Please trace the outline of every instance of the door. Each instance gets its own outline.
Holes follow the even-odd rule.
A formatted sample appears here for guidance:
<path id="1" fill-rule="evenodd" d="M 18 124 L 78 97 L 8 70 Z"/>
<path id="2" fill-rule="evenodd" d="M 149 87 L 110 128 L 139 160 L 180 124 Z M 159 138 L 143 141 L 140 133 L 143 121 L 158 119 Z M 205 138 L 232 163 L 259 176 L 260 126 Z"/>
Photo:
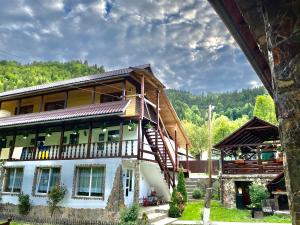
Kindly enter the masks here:
<path id="1" fill-rule="evenodd" d="M 236 207 L 239 209 L 243 209 L 247 207 L 251 202 L 249 192 L 249 186 L 250 186 L 252 182 L 244 181 L 237 181 L 235 182 L 236 190 Z"/>
<path id="2" fill-rule="evenodd" d="M 134 196 L 133 186 L 134 182 L 133 173 L 133 169 L 125 169 L 124 189 L 125 201 L 125 205 L 128 206 L 132 205 Z"/>

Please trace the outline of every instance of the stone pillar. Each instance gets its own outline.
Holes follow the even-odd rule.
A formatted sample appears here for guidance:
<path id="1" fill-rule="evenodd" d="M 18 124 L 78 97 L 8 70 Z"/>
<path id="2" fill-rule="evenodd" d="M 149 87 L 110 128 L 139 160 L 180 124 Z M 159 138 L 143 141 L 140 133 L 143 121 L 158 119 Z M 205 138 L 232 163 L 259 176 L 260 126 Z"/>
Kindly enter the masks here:
<path id="1" fill-rule="evenodd" d="M 277 114 L 279 122 L 279 127 L 282 145 L 286 155 L 285 164 L 285 175 L 287 188 L 289 195 L 290 207 L 294 225 L 300 225 L 300 138 L 300 1 L 292 0 L 262 0 L 262 10 L 265 26 L 268 51 L 269 63 L 272 75 L 273 87 L 273 96 L 275 101 Z"/>
<path id="2" fill-rule="evenodd" d="M 135 165 L 134 182 L 134 201 L 135 203 L 139 203 L 140 186 L 140 162 L 141 161 L 137 160 Z"/>

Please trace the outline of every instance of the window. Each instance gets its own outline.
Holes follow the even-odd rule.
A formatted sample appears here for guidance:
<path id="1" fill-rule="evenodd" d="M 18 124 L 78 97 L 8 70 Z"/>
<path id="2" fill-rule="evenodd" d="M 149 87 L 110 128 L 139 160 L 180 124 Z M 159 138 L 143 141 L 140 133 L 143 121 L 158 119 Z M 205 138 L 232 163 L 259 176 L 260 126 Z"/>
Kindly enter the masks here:
<path id="1" fill-rule="evenodd" d="M 70 140 L 69 144 L 73 145 L 77 145 L 79 142 L 79 134 L 77 133 L 75 134 L 70 134 L 70 139 L 68 140 Z"/>
<path id="2" fill-rule="evenodd" d="M 4 188 L 4 192 L 16 193 L 20 193 L 21 191 L 22 182 L 23 178 L 23 168 L 6 168 L 5 171 Z"/>
<path id="3" fill-rule="evenodd" d="M 115 101 L 119 101 L 121 100 L 122 92 L 117 92 L 113 93 L 101 94 L 100 101 L 100 103 L 111 102 Z"/>
<path id="4" fill-rule="evenodd" d="M 19 114 L 24 114 L 33 113 L 33 105 L 28 105 L 26 106 L 21 106 L 20 109 Z"/>
<path id="5" fill-rule="evenodd" d="M 57 102 L 53 102 L 45 103 L 45 108 L 44 106 L 45 110 L 44 108 L 45 111 L 49 111 L 61 109 L 64 109 L 65 103 L 65 101 L 55 101 Z"/>
<path id="6" fill-rule="evenodd" d="M 76 195 L 78 196 L 99 197 L 103 197 L 104 195 L 104 177 L 105 171 L 104 167 L 78 167 L 77 170 L 77 174 Z"/>
<path id="7" fill-rule="evenodd" d="M 54 186 L 58 185 L 60 180 L 60 168 L 38 168 L 38 172 L 37 181 L 36 193 L 41 194 L 45 194 L 50 192 Z"/>
<path id="8" fill-rule="evenodd" d="M 112 130 L 108 131 L 108 142 L 114 142 L 119 141 L 120 135 L 120 131 L 118 130 Z"/>

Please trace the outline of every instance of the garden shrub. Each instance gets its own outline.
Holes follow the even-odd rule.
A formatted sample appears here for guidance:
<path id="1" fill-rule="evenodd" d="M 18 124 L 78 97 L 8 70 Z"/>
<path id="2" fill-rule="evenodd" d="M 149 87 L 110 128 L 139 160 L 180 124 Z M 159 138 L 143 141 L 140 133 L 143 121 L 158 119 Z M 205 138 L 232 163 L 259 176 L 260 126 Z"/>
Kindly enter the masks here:
<path id="1" fill-rule="evenodd" d="M 177 218 L 181 216 L 184 210 L 185 204 L 184 199 L 181 193 L 176 190 L 178 189 L 174 188 L 172 194 L 171 201 L 169 203 L 169 209 L 168 213 L 169 217 L 176 218 Z"/>
<path id="2" fill-rule="evenodd" d="M 182 196 L 185 204 L 187 201 L 187 193 L 186 188 L 184 175 L 183 170 L 181 167 L 178 175 L 178 181 L 177 190 Z"/>
<path id="3" fill-rule="evenodd" d="M 122 210 L 120 214 L 120 220 L 119 225 L 134 225 L 138 224 L 138 218 L 140 209 L 138 204 L 134 204 L 129 208 L 124 207 Z"/>
<path id="4" fill-rule="evenodd" d="M 195 199 L 200 199 L 204 197 L 204 194 L 203 189 L 199 188 L 197 188 L 193 190 L 192 197 Z"/>
<path id="5" fill-rule="evenodd" d="M 259 184 L 252 183 L 249 188 L 249 191 L 251 203 L 251 204 L 248 206 L 252 208 L 261 209 L 262 207 L 262 203 L 261 205 L 262 200 L 266 199 L 271 196 L 270 195 L 266 187 L 262 185 L 257 185 Z"/>
<path id="6" fill-rule="evenodd" d="M 18 206 L 18 210 L 21 215 L 26 215 L 30 212 L 31 206 L 30 199 L 29 195 L 21 193 L 20 194 L 18 198 L 19 203 Z"/>
<path id="7" fill-rule="evenodd" d="M 62 185 L 56 185 L 58 186 L 54 186 L 50 192 L 48 194 L 48 202 L 47 200 L 48 207 L 51 215 L 52 217 L 54 212 L 57 208 L 58 210 L 58 203 L 63 200 L 67 191 L 67 189 Z"/>

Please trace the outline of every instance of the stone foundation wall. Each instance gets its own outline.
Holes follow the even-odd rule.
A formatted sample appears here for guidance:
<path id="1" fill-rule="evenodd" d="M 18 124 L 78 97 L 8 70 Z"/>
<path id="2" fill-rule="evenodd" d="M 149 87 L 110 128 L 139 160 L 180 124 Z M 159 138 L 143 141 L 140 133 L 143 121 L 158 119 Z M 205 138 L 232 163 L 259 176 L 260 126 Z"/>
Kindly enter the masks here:
<path id="1" fill-rule="evenodd" d="M 244 175 L 223 175 L 220 177 L 221 195 L 221 200 L 224 206 L 228 208 L 236 208 L 236 189 L 235 182 L 238 181 L 244 181 L 253 182 L 261 185 L 265 185 L 277 176 L 275 175 L 264 175 L 254 174 L 256 175 L 249 174 L 251 175 L 248 174 Z"/>
<path id="2" fill-rule="evenodd" d="M 30 213 L 26 216 L 34 218 L 39 218 L 46 219 L 44 218 L 55 219 L 55 218 L 62 219 L 76 219 L 84 221 L 107 221 L 114 222 L 118 220 L 118 213 L 116 212 L 111 212 L 107 210 L 103 209 L 97 209 L 75 208 L 69 208 L 61 207 L 57 210 L 54 213 L 52 218 L 51 215 L 47 206 L 32 206 Z M 16 205 L 11 204 L 7 203 L 8 204 L 1 204 L 0 207 L 1 214 L 10 216 L 11 215 L 19 215 L 18 210 L 18 206 Z"/>

